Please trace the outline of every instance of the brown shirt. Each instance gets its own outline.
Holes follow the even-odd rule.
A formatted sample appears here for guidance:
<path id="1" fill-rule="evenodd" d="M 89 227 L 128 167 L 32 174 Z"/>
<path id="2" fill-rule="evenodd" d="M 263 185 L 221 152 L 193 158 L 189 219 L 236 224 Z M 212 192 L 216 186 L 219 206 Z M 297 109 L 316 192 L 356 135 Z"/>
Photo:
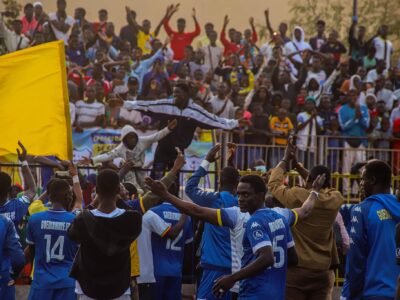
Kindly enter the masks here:
<path id="1" fill-rule="evenodd" d="M 326 270 L 330 269 L 331 263 L 335 261 L 334 256 L 335 241 L 333 231 L 333 227 L 338 210 L 343 203 L 344 199 L 340 192 L 333 189 L 322 189 L 319 194 L 319 198 L 316 202 L 311 214 L 306 218 L 298 222 L 296 226 L 292 228 L 292 231 L 296 246 L 295 245 L 299 260 L 298 267 L 319 270 Z M 291 209 L 300 207 L 310 194 L 310 190 L 297 186 L 289 188 L 283 184 L 284 178 L 284 170 L 280 168 L 276 168 L 272 170 L 268 185 L 269 192 L 280 202 L 286 207 Z"/>

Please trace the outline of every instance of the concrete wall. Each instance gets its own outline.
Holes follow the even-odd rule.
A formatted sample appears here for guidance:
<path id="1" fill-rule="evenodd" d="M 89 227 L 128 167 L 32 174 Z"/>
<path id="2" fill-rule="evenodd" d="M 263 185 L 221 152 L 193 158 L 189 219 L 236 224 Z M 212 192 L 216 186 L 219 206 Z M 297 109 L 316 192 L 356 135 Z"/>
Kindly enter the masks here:
<path id="1" fill-rule="evenodd" d="M 184 0 L 176 0 L 175 2 L 170 0 L 144 0 L 140 1 L 118 0 L 67 0 L 67 9 L 69 14 L 73 16 L 73 11 L 75 7 L 84 7 L 88 13 L 88 20 L 97 20 L 97 13 L 99 9 L 104 8 L 109 11 L 109 19 L 114 22 L 117 28 L 125 24 L 125 17 L 124 8 L 126 4 L 138 12 L 138 21 L 146 18 L 151 19 L 154 28 L 165 12 L 166 7 L 170 4 L 179 2 L 181 3 L 179 12 L 174 17 L 185 17 L 188 21 L 187 27 L 190 31 L 193 27 L 191 20 L 191 13 L 192 7 L 196 7 L 199 22 L 203 24 L 207 22 L 213 22 L 219 31 L 222 26 L 223 18 L 225 14 L 229 15 L 231 21 L 229 25 L 238 29 L 242 30 L 248 27 L 248 21 L 249 17 L 254 16 L 256 24 L 265 24 L 264 17 L 264 9 L 270 8 L 271 21 L 276 28 L 281 20 L 289 20 L 289 0 Z M 41 0 L 47 12 L 55 10 L 56 4 L 56 0 Z M 19 0 L 23 4 L 36 1 Z M 172 24 L 176 25 L 174 19 Z M 1 9 L 3 4 L 0 4 Z"/>

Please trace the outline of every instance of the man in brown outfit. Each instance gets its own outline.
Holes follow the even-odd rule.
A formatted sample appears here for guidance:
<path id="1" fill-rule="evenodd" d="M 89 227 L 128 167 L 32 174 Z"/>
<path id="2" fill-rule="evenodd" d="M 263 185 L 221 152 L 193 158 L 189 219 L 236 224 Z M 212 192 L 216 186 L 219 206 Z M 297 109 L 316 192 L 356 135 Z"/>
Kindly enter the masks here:
<path id="1" fill-rule="evenodd" d="M 311 185 L 317 176 L 322 174 L 326 174 L 326 179 L 325 184 L 318 195 L 318 199 L 310 215 L 292 228 L 292 231 L 298 255 L 298 265 L 288 269 L 287 278 L 286 300 L 327 300 L 331 299 L 331 288 L 333 287 L 334 275 L 331 266 L 337 255 L 333 231 L 333 227 L 339 208 L 343 204 L 344 199 L 340 192 L 330 188 L 330 171 L 327 167 L 321 166 L 316 166 L 309 172 L 296 163 L 294 167 L 296 168 L 306 181 L 305 187 L 287 187 L 284 183 L 285 174 L 291 160 L 295 158 L 294 154 L 295 150 L 293 143 L 289 141 L 284 157 L 272 171 L 268 184 L 268 188 L 273 197 L 286 207 L 291 209 L 300 207 L 307 198 L 311 192 Z"/>

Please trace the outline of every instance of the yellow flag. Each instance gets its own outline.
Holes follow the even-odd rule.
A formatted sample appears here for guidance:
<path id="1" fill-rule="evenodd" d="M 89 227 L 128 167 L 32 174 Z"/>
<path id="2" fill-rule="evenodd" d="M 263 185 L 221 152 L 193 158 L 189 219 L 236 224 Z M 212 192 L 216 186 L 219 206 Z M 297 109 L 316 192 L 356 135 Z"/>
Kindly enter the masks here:
<path id="1" fill-rule="evenodd" d="M 11 153 L 15 153 L 18 139 L 24 144 L 30 155 L 54 155 L 62 159 L 72 159 L 72 147 L 71 128 L 69 112 L 69 102 L 67 88 L 64 45 L 62 41 L 57 41 L 14 52 L 0 57 L 0 157 Z"/>

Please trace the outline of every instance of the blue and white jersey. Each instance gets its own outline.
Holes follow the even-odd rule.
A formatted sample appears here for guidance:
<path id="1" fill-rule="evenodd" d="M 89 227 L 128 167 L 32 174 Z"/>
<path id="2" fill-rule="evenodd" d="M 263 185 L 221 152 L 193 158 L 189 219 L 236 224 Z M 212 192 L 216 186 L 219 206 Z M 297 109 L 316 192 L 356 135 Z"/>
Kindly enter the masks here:
<path id="1" fill-rule="evenodd" d="M 24 264 L 24 256 L 21 244 L 19 242 L 19 238 L 16 232 L 16 230 L 11 220 L 1 215 L 0 216 L 0 262 L 6 261 L 11 264 L 12 267 L 22 268 Z M 7 284 L 10 279 L 9 275 L 9 269 L 5 268 L 0 270 L 0 285 Z M 1 294 L 1 286 L 0 288 L 0 296 Z"/>
<path id="2" fill-rule="evenodd" d="M 234 261 L 236 237 L 230 232 L 229 228 L 222 228 L 205 222 L 201 245 L 201 264 L 204 269 L 217 270 L 217 271 L 230 272 L 235 263 Z M 234 207 L 238 207 L 238 200 L 236 196 L 227 191 L 215 192 L 208 192 L 198 187 L 201 178 L 207 175 L 207 170 L 208 166 L 204 165 L 207 161 L 203 161 L 201 165 L 189 179 L 186 185 L 185 191 L 189 198 L 195 203 L 201 206 L 217 209 L 223 208 Z"/>
<path id="3" fill-rule="evenodd" d="M 192 220 L 188 217 L 185 222 L 184 226 L 182 230 L 174 240 L 160 237 L 158 234 L 152 233 L 151 240 L 152 238 L 152 247 L 154 267 L 154 276 L 161 276 L 182 277 L 182 271 L 185 245 L 193 241 L 193 231 L 191 221 Z M 164 203 L 151 209 L 156 214 L 172 227 L 177 224 L 181 216 L 181 214 L 177 208 L 168 203 Z"/>
<path id="4" fill-rule="evenodd" d="M 11 220 L 14 224 L 15 228 L 18 228 L 23 219 L 23 218 L 27 213 L 30 202 L 29 198 L 25 196 L 21 196 L 21 197 L 13 199 L 9 199 L 4 205 L 0 206 L 0 215 L 3 215 Z"/>
<path id="5" fill-rule="evenodd" d="M 73 261 L 78 248 L 77 244 L 68 238 L 67 231 L 70 225 L 75 218 L 75 214 L 63 210 L 59 211 L 53 210 L 50 210 L 38 213 L 31 216 L 28 222 L 26 242 L 35 246 L 34 271 L 34 279 L 31 286 L 37 289 L 49 289 L 70 288 L 75 287 L 75 280 L 68 276 L 72 267 Z"/>
<path id="6" fill-rule="evenodd" d="M 234 229 L 234 231 L 244 231 L 243 242 L 243 247 L 242 268 L 245 267 L 255 260 L 259 249 L 267 246 L 271 246 L 273 250 L 275 258 L 275 264 L 258 275 L 241 281 L 239 294 L 241 298 L 254 297 L 250 299 L 285 299 L 285 293 L 287 262 L 287 249 L 295 246 L 287 220 L 282 215 L 277 213 L 273 210 L 267 208 L 256 211 L 249 219 L 236 208 L 219 209 L 219 216 L 220 224 Z"/>

